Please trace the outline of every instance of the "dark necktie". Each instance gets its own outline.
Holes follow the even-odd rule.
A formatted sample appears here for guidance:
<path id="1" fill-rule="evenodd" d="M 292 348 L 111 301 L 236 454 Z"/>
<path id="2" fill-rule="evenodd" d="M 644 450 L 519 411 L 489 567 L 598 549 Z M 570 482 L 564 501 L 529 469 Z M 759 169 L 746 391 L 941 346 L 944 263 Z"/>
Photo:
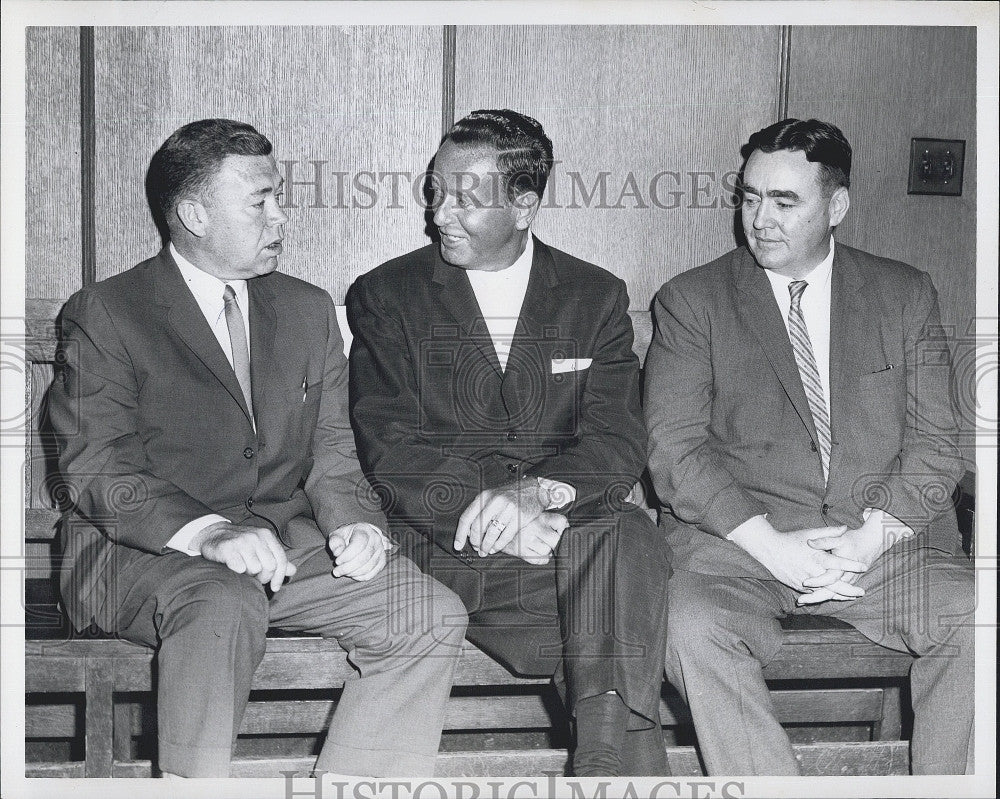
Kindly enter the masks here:
<path id="1" fill-rule="evenodd" d="M 831 431 L 830 420 L 818 369 L 801 307 L 801 297 L 808 284 L 804 281 L 792 281 L 788 287 L 791 299 L 788 320 L 789 336 L 807 400 L 810 408 L 819 442 L 819 449 L 825 481 L 828 477 L 831 448 Z"/>
<path id="2" fill-rule="evenodd" d="M 249 415 L 253 418 L 253 410 L 251 394 L 249 350 L 242 314 L 233 288 L 227 284 L 224 291 L 225 315 L 230 338 L 233 367 L 244 397 Z"/>

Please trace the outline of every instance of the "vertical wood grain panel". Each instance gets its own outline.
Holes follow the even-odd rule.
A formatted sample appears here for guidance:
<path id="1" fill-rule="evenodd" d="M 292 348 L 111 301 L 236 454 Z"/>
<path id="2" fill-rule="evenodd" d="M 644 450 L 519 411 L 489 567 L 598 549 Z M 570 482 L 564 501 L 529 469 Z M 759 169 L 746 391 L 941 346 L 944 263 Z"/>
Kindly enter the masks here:
<path id="1" fill-rule="evenodd" d="M 837 235 L 839 240 L 868 251 L 907 262 L 931 274 L 939 294 L 942 322 L 953 330 L 957 377 L 964 388 L 962 406 L 971 406 L 974 360 L 970 342 L 975 311 L 976 161 L 975 125 L 976 59 L 975 30 L 971 28 L 795 27 L 792 34 L 789 114 L 800 118 L 815 117 L 831 121 L 841 127 L 853 148 L 851 208 Z M 961 197 L 907 195 L 910 140 L 916 138 L 966 139 L 964 183 Z M 962 407 L 961 418 L 966 457 L 974 459 L 975 413 L 971 407 Z"/>
<path id="2" fill-rule="evenodd" d="M 975 298 L 975 220 L 976 198 L 975 161 L 975 30 L 970 28 L 869 28 L 853 27 L 813 28 L 795 27 L 792 38 L 789 114 L 800 118 L 817 117 L 841 126 L 854 150 L 851 198 L 853 204 L 838 234 L 843 241 L 880 255 L 903 260 L 930 273 L 940 294 L 943 321 L 964 333 L 971 319 Z M 913 136 L 967 140 L 963 194 L 959 197 L 907 195 L 910 140 Z"/>
<path id="3" fill-rule="evenodd" d="M 81 286 L 80 164 L 79 29 L 75 27 L 28 27 L 26 34 L 26 151 L 25 285 L 26 296 L 34 298 L 66 298 Z"/>
<path id="4" fill-rule="evenodd" d="M 273 141 L 277 160 L 295 161 L 291 174 L 295 181 L 313 181 L 319 168 L 323 186 L 321 199 L 314 185 L 286 186 L 286 201 L 293 204 L 281 269 L 327 288 L 338 303 L 355 277 L 388 258 L 426 243 L 423 211 L 412 198 L 409 179 L 399 178 L 399 193 L 394 203 L 391 172 L 422 174 L 438 139 L 442 101 L 442 35 L 440 27 L 97 28 L 96 37 L 98 278 L 118 273 L 156 252 L 160 244 L 142 192 L 145 172 L 152 153 L 173 130 L 194 119 L 225 116 L 250 122 Z M 319 198 L 327 207 L 313 207 Z"/>
<path id="5" fill-rule="evenodd" d="M 539 235 L 552 244 L 613 271 L 627 281 L 633 309 L 647 308 L 656 290 L 670 277 L 714 258 L 733 247 L 733 211 L 721 206 L 720 197 L 728 195 L 720 176 L 739 167 L 739 147 L 753 131 L 772 121 L 777 105 L 779 27 L 536 27 L 459 27 L 457 35 L 456 76 L 456 114 L 458 118 L 476 108 L 509 107 L 538 118 L 553 141 L 557 164 L 545 204 L 536 224 Z M 606 171 L 607 201 L 599 208 L 599 191 L 587 206 L 579 186 L 573 208 L 573 171 L 578 172 L 588 193 Z M 655 179 L 657 200 L 667 208 L 656 207 L 649 188 Z M 693 183 L 705 188 L 694 192 Z"/>

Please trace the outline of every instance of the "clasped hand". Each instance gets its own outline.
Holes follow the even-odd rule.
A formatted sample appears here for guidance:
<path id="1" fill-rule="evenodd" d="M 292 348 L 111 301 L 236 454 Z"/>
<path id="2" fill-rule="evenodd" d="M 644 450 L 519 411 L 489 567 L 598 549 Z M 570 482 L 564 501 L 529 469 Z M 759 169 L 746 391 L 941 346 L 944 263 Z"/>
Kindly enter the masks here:
<path id="1" fill-rule="evenodd" d="M 534 564 L 547 563 L 569 522 L 561 514 L 545 512 L 549 497 L 534 478 L 524 478 L 511 485 L 481 492 L 459 517 L 453 547 L 460 552 L 470 542 L 481 558 L 501 551 Z"/>
<path id="2" fill-rule="evenodd" d="M 867 570 L 868 564 L 842 553 L 835 553 L 822 546 L 813 546 L 810 542 L 819 541 L 833 549 L 847 530 L 846 526 L 817 528 L 778 533 L 762 516 L 757 525 L 736 530 L 729 537 L 760 562 L 776 579 L 800 593 L 799 604 L 807 604 L 831 599 L 850 600 L 864 595 L 864 590 L 852 584 L 857 575 Z"/>
<path id="3" fill-rule="evenodd" d="M 849 585 L 853 584 L 863 572 L 869 569 L 874 561 L 890 546 L 894 539 L 885 532 L 883 514 L 879 511 L 872 511 L 861 527 L 854 529 L 846 529 L 842 534 L 812 538 L 808 540 L 808 545 L 813 549 L 828 552 L 834 555 L 858 562 L 864 566 L 862 572 L 845 572 L 838 582 Z M 799 598 L 799 604 L 813 604 L 831 599 L 841 599 L 831 584 L 824 584 L 821 577 L 804 581 L 804 586 L 813 589 Z"/>
<path id="4" fill-rule="evenodd" d="M 387 552 L 384 539 L 378 528 L 367 522 L 356 522 L 341 526 L 332 532 L 328 539 L 329 548 L 334 558 L 336 565 L 332 572 L 334 577 L 347 577 L 356 581 L 366 581 L 371 579 L 383 569 L 387 561 Z"/>

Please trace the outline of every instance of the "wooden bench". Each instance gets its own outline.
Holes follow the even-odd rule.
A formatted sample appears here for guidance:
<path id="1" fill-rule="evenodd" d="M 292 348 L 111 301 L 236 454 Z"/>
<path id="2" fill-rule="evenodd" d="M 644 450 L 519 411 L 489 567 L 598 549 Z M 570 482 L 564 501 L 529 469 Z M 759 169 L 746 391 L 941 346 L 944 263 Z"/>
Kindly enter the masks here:
<path id="1" fill-rule="evenodd" d="M 135 777 L 153 774 L 155 755 L 154 663 L 152 650 L 109 638 L 74 635 L 55 606 L 54 582 L 58 565 L 51 553 L 58 513 L 39 506 L 38 478 L 52 465 L 46 442 L 33 423 L 29 430 L 25 602 L 28 629 L 25 667 L 27 776 Z M 828 619 L 796 618 L 786 623 L 785 639 L 778 657 L 765 669 L 780 720 L 787 725 L 806 774 L 843 775 L 906 774 L 909 763 L 904 696 L 911 657 L 876 646 L 848 626 Z M 566 772 L 568 731 L 549 680 L 518 678 L 467 642 L 448 707 L 437 775 L 445 777 L 539 776 L 545 772 Z M 232 769 L 236 776 L 278 776 L 284 771 L 309 772 L 318 742 L 335 706 L 335 687 L 353 674 L 340 647 L 316 637 L 271 636 L 255 681 Z M 59 303 L 29 302 L 27 356 L 33 370 L 29 385 L 30 420 L 35 423 L 54 359 L 53 322 Z M 676 775 L 701 775 L 687 708 L 669 685 L 664 686 L 660 712 L 670 765 Z M 651 332 L 648 314 L 632 312 L 640 358 L 644 354 Z M 969 483 L 958 495 L 965 528 L 972 529 Z"/>

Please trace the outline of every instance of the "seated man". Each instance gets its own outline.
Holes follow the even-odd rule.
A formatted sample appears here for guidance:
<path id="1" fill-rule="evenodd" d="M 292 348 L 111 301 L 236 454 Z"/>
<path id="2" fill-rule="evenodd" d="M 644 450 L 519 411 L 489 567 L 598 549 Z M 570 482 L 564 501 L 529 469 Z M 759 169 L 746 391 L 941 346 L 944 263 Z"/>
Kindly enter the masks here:
<path id="1" fill-rule="evenodd" d="M 444 711 L 467 617 L 455 594 L 424 575 L 387 543 L 383 514 L 357 501 L 369 488 L 360 472 L 347 413 L 347 363 L 332 301 L 325 291 L 276 270 L 287 218 L 279 205 L 281 182 L 268 140 L 248 124 L 211 118 L 180 127 L 154 154 L 147 177 L 147 193 L 170 242 L 156 257 L 74 294 L 62 311 L 61 372 L 51 391 L 51 419 L 60 444 L 60 464 L 72 505 L 61 531 L 65 555 L 62 591 L 65 607 L 78 630 L 90 626 L 157 649 L 158 765 L 165 775 L 197 777 L 225 776 L 269 625 L 336 638 L 360 673 L 343 690 L 316 768 L 351 775 L 432 775 Z"/>
<path id="2" fill-rule="evenodd" d="M 452 126 L 434 158 L 432 179 L 438 242 L 384 264 L 359 279 L 348 294 L 348 312 L 355 335 L 351 356 L 351 406 L 362 466 L 383 497 L 392 532 L 423 569 L 457 591 L 470 611 L 470 639 L 520 675 L 565 673 L 565 700 L 577 723 L 576 775 L 666 774 L 666 760 L 658 718 L 668 562 L 666 548 L 646 512 L 624 500 L 645 465 L 645 440 L 639 403 L 639 373 L 624 283 L 604 270 L 545 245 L 530 233 L 553 161 L 551 143 L 537 121 L 510 110 L 476 111 Z"/>
<path id="3" fill-rule="evenodd" d="M 961 556 L 955 514 L 947 500 L 963 471 L 949 386 L 950 365 L 924 361 L 922 350 L 933 337 L 940 354 L 941 331 L 935 290 L 925 272 L 833 242 L 832 232 L 848 212 L 851 148 L 839 129 L 825 122 L 788 119 L 756 132 L 742 150 L 742 219 L 747 245 L 667 282 L 655 299 L 656 329 L 647 360 L 645 409 L 650 439 L 650 471 L 665 509 L 661 520 L 676 557 L 669 595 L 667 675 L 690 705 L 703 758 L 710 774 L 787 775 L 799 773 L 792 747 L 776 716 L 760 669 L 781 647 L 781 615 L 811 613 L 842 618 L 879 645 L 917 655 L 911 674 L 914 713 L 912 764 L 913 773 L 962 773 L 971 766 L 974 575 L 969 560 Z"/>

